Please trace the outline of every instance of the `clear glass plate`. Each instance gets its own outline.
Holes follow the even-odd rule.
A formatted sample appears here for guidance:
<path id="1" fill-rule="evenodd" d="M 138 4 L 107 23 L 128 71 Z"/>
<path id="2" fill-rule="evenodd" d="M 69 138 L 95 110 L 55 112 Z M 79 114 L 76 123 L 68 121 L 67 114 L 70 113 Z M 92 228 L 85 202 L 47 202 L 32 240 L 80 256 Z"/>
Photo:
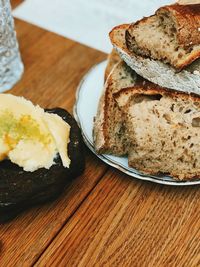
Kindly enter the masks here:
<path id="1" fill-rule="evenodd" d="M 79 125 L 81 129 L 83 138 L 85 143 L 88 147 L 95 155 L 108 164 L 113 167 L 135 178 L 139 179 L 167 185 L 185 186 L 186 185 L 195 185 L 200 184 L 200 180 L 184 181 L 176 181 L 173 177 L 161 175 L 159 176 L 144 175 L 135 169 L 129 167 L 127 157 L 117 157 L 105 154 L 101 155 L 97 154 L 94 149 L 92 133 L 93 125 L 94 118 L 97 112 L 98 104 L 100 97 L 102 93 L 104 81 L 104 74 L 107 62 L 105 61 L 97 65 L 92 68 L 84 77 L 80 83 L 76 93 L 76 102 L 74 106 L 74 116 Z"/>

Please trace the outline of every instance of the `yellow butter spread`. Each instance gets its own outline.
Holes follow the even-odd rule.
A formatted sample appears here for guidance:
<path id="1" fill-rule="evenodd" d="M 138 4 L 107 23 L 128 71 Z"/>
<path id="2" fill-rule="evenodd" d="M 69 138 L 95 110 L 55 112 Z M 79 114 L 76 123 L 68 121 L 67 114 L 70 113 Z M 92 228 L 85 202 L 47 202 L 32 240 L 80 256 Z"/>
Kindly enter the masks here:
<path id="1" fill-rule="evenodd" d="M 31 102 L 23 98 L 7 94 L 0 94 L 0 160 L 9 159 L 14 163 L 22 167 L 27 171 L 34 171 L 40 168 L 45 168 L 49 169 L 54 163 L 56 157 L 59 153 L 64 167 L 69 167 L 70 163 L 67 150 L 67 145 L 69 142 L 70 127 L 62 118 L 55 114 L 46 113 L 43 109 L 38 106 L 34 106 Z"/>

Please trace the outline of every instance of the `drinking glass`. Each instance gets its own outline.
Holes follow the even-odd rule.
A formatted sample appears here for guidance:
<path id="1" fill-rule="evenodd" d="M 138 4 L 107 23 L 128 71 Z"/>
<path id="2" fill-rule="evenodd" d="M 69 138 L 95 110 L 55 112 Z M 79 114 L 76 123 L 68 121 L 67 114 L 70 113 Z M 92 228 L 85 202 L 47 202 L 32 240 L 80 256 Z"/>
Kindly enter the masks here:
<path id="1" fill-rule="evenodd" d="M 10 0 L 0 0 L 0 92 L 2 92 L 11 89 L 14 84 L 20 79 L 24 69 L 23 65 L 19 51 L 18 44 L 14 27 L 14 21 L 11 13 L 11 9 Z"/>

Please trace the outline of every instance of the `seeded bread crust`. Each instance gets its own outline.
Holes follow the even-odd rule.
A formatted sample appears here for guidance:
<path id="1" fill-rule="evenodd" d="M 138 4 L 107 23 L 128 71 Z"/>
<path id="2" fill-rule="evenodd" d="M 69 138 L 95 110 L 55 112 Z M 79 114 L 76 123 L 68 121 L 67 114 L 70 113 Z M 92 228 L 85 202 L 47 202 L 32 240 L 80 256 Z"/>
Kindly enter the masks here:
<path id="1" fill-rule="evenodd" d="M 129 137 L 129 148 L 128 157 L 130 166 L 137 169 L 146 174 L 154 175 L 163 174 L 168 174 L 179 180 L 199 179 L 200 175 L 200 153 L 198 137 L 200 132 L 200 96 L 196 95 L 192 95 L 160 87 L 148 81 L 143 82 L 142 86 L 136 86 L 123 89 L 114 94 L 114 99 L 118 104 L 123 114 L 123 118 L 126 122 L 126 133 Z M 145 107 L 153 102 L 155 103 L 144 117 Z M 165 100 L 160 104 L 160 110 L 158 107 L 161 99 Z M 163 102 L 167 100 L 169 102 Z M 139 121 L 142 116 L 141 121 Z"/>
<path id="2" fill-rule="evenodd" d="M 162 87 L 170 88 L 171 89 L 193 93 L 200 94 L 200 58 L 191 64 L 184 70 L 177 73 L 175 69 L 169 65 L 164 63 L 160 61 L 147 58 L 137 55 L 134 53 L 129 51 L 126 45 L 125 38 L 125 33 L 128 28 L 131 24 L 124 24 L 114 28 L 110 33 L 110 39 L 114 47 L 119 54 L 122 59 L 138 74 L 148 80 Z"/>

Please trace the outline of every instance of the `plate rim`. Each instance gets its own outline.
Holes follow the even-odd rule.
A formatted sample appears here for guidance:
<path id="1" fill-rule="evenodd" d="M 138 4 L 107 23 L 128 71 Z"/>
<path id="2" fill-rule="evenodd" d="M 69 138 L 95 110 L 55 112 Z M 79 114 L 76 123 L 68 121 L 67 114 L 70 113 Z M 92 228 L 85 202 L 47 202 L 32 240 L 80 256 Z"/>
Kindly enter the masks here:
<path id="1" fill-rule="evenodd" d="M 89 70 L 82 78 L 77 87 L 75 95 L 75 102 L 73 108 L 73 113 L 74 117 L 78 124 L 80 128 L 81 132 L 84 142 L 91 152 L 97 156 L 97 157 L 110 166 L 136 179 L 147 181 L 158 184 L 173 186 L 186 186 L 199 185 L 200 183 L 200 178 L 199 180 L 187 181 L 179 181 L 174 179 L 174 180 L 170 181 L 166 180 L 162 180 L 162 178 L 158 178 L 155 176 L 147 175 L 140 173 L 138 174 L 134 172 L 130 171 L 125 167 L 106 157 L 106 154 L 101 154 L 101 155 L 96 153 L 93 145 L 87 136 L 84 132 L 84 128 L 82 125 L 80 118 L 78 114 L 78 106 L 80 102 L 80 94 L 84 83 L 93 71 L 101 65 L 106 64 L 107 60 L 105 60 L 92 66 Z M 173 177 L 169 177 L 171 178 L 173 179 Z"/>

